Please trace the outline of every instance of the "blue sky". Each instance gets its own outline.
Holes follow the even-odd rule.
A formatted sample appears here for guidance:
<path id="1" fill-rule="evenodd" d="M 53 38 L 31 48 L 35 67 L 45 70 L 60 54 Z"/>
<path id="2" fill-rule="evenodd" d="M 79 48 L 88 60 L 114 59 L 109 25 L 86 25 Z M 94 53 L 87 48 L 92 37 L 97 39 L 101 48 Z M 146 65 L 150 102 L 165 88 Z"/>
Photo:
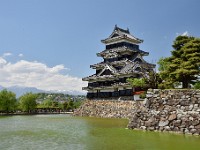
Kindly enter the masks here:
<path id="1" fill-rule="evenodd" d="M 128 28 L 133 35 L 145 41 L 140 46 L 141 49 L 150 53 L 145 59 L 150 62 L 156 63 L 162 57 L 170 56 L 171 45 L 176 36 L 184 33 L 193 36 L 200 37 L 200 8 L 200 0 L 134 0 L 41 0 L 0 0 L 0 85 L 7 86 L 19 85 L 22 86 L 31 86 L 43 89 L 74 90 L 81 91 L 81 86 L 85 85 L 80 78 L 93 74 L 94 70 L 90 69 L 89 65 L 102 61 L 102 59 L 97 57 L 96 53 L 105 49 L 105 46 L 99 41 L 110 36 L 116 23 L 121 28 Z M 52 76 L 52 70 L 54 71 Z"/>

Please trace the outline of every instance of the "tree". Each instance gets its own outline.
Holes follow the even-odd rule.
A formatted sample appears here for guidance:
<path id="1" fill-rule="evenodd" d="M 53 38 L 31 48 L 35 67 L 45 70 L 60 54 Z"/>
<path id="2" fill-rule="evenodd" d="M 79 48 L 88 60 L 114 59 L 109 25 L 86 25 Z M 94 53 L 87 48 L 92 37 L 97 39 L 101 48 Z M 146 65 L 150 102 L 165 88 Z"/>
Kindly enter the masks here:
<path id="1" fill-rule="evenodd" d="M 11 111 L 15 111 L 16 107 L 16 101 L 17 103 L 16 98 L 16 97 L 15 93 L 11 92 L 12 91 L 8 91 L 5 89 L 1 91 L 0 92 L 0 111 L 8 113 Z"/>
<path id="2" fill-rule="evenodd" d="M 42 106 L 45 108 L 52 108 L 53 106 L 53 100 L 49 99 L 47 99 L 42 102 Z"/>
<path id="3" fill-rule="evenodd" d="M 161 71 L 166 71 L 167 70 L 170 63 L 168 58 L 161 57 L 157 63 L 159 66 L 158 70 Z"/>
<path id="4" fill-rule="evenodd" d="M 137 79 L 139 78 L 128 78 L 127 81 L 132 87 L 138 88 L 141 89 L 139 88 L 144 88 L 146 86 L 145 79 L 143 78 Z"/>
<path id="5" fill-rule="evenodd" d="M 35 111 L 35 109 L 37 105 L 36 101 L 37 97 L 37 95 L 32 93 L 26 93 L 26 94 L 20 97 L 19 100 L 19 104 L 21 109 L 26 112 L 31 113 L 34 109 Z"/>
<path id="6" fill-rule="evenodd" d="M 194 86 L 195 89 L 200 89 L 200 81 L 199 81 L 195 83 Z"/>
<path id="7" fill-rule="evenodd" d="M 176 82 L 176 81 L 171 78 L 170 79 L 170 74 L 169 69 L 170 61 L 168 57 L 164 58 L 163 56 L 162 58 L 160 58 L 158 62 L 157 62 L 159 66 L 158 69 L 160 72 L 159 71 L 158 75 L 160 79 L 160 83 L 159 81 L 158 87 L 162 89 L 171 88 L 175 87 L 174 86 L 173 83 Z"/>
<path id="8" fill-rule="evenodd" d="M 67 111 L 73 110 L 74 108 L 74 104 L 73 100 L 69 100 L 67 108 Z"/>
<path id="9" fill-rule="evenodd" d="M 175 49 L 171 51 L 172 56 L 164 59 L 164 63 L 168 64 L 163 66 L 165 67 L 162 67 L 162 62 L 160 67 L 162 68 L 160 74 L 161 74 L 161 78 L 168 84 L 172 84 L 176 82 L 178 82 L 182 83 L 182 87 L 184 88 L 188 88 L 191 83 L 192 85 L 197 78 L 200 72 L 200 39 L 198 38 L 186 36 L 178 36 L 173 43 L 172 47 Z"/>
<path id="10" fill-rule="evenodd" d="M 62 110 L 66 111 L 68 107 L 68 102 L 65 101 L 62 105 L 62 107 L 61 105 Z"/>
<path id="11" fill-rule="evenodd" d="M 144 85 L 148 88 L 157 89 L 159 84 L 163 81 L 161 79 L 159 75 L 159 74 L 154 71 L 152 71 L 148 73 L 148 77 L 145 78 L 145 81 L 146 85 Z"/>
<path id="12" fill-rule="evenodd" d="M 73 105 L 75 109 L 79 108 L 81 105 L 83 101 L 84 100 L 77 99 L 79 100 L 74 101 L 74 105 Z"/>

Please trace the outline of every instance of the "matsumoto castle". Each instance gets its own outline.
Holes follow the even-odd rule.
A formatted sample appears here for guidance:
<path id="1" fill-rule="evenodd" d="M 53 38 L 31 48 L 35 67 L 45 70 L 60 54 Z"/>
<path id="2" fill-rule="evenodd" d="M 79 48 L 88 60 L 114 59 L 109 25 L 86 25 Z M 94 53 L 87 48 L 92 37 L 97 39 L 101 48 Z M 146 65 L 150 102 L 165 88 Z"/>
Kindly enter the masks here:
<path id="1" fill-rule="evenodd" d="M 143 42 L 143 40 L 137 38 L 130 34 L 129 29 L 125 30 L 120 28 L 116 25 L 111 35 L 107 38 L 100 41 L 105 44 L 105 50 L 104 50 L 96 55 L 103 58 L 102 62 L 96 64 L 90 65 L 90 68 L 95 69 L 96 73 L 90 76 L 86 77 L 81 80 L 88 81 L 88 86 L 82 89 L 88 91 L 87 96 L 88 99 L 97 98 L 107 98 L 114 97 L 133 96 L 135 90 L 130 84 L 126 82 L 127 78 L 140 78 L 148 76 L 148 72 L 152 71 L 156 66 L 147 62 L 143 59 L 143 56 L 148 56 L 149 53 L 139 49 L 139 44 Z"/>

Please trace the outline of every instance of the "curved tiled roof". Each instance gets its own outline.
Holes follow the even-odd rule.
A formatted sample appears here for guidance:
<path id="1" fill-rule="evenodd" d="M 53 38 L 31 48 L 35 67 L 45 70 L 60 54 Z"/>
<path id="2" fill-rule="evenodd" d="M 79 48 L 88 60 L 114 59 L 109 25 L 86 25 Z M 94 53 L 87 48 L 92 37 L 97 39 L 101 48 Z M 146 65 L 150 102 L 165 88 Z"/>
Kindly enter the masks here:
<path id="1" fill-rule="evenodd" d="M 107 49 L 99 53 L 97 53 L 97 57 L 98 56 L 102 57 L 107 58 L 108 55 L 114 53 L 119 56 L 120 54 L 120 53 L 128 51 L 132 53 L 137 52 L 142 54 L 143 55 L 147 55 L 145 56 L 149 55 L 149 53 L 139 49 L 130 48 L 125 46 L 121 47 L 111 49 Z M 108 58 L 110 58 L 109 56 Z"/>
<path id="2" fill-rule="evenodd" d="M 115 27 L 111 35 L 107 38 L 103 40 L 100 40 L 104 43 L 108 43 L 115 40 L 124 39 L 128 39 L 133 42 L 136 43 L 141 43 L 144 41 L 140 39 L 135 37 L 134 36 L 130 34 L 129 29 L 125 30 L 121 28 L 117 27 L 117 25 L 115 25 Z"/>

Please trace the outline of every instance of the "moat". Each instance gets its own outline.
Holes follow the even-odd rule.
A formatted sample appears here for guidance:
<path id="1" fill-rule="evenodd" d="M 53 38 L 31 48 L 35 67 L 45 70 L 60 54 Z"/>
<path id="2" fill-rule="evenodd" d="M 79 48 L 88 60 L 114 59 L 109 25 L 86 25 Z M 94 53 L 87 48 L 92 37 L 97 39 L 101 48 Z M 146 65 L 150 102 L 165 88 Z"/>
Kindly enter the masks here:
<path id="1" fill-rule="evenodd" d="M 174 150 L 194 150 L 200 148 L 200 137 L 185 135 L 179 135 L 167 133 L 150 132 L 144 131 L 131 130 L 127 130 L 126 127 L 129 121 L 125 119 L 111 119 L 99 118 L 91 117 L 93 118 L 85 117 L 73 117 L 69 115 L 62 115 L 44 115 L 22 116 L 16 116 L 0 117 L 0 149 L 5 150 L 19 150 L 40 149 L 59 150 L 63 149 L 72 150 L 113 150 L 111 149 L 120 150 L 122 149 L 127 150 Z"/>

